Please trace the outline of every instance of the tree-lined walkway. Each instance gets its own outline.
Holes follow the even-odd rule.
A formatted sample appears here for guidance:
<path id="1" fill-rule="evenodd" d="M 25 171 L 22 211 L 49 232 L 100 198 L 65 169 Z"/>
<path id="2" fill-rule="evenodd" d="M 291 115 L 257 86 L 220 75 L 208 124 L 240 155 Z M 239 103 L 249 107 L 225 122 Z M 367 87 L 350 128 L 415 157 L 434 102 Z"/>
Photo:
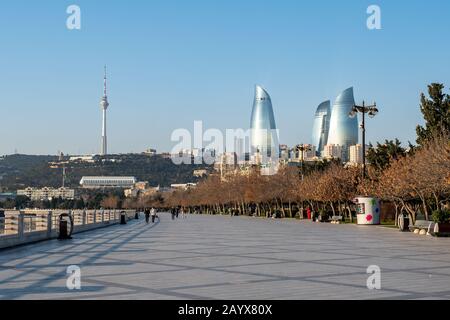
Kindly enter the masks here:
<path id="1" fill-rule="evenodd" d="M 50 241 L 0 252 L 0 299 L 369 299 L 401 299 L 450 298 L 450 239 L 427 238 L 377 227 L 359 227 L 348 225 L 317 224 L 288 220 L 209 216 L 192 216 L 172 222 L 169 215 L 162 215 L 160 223 L 148 226 L 142 221 L 76 235 L 74 239 L 66 242 Z M 66 267 L 78 264 L 82 273 L 82 290 L 69 291 L 66 287 Z M 366 270 L 369 265 L 378 265 L 382 271 L 382 290 L 371 291 L 366 288 L 367 275 Z"/>

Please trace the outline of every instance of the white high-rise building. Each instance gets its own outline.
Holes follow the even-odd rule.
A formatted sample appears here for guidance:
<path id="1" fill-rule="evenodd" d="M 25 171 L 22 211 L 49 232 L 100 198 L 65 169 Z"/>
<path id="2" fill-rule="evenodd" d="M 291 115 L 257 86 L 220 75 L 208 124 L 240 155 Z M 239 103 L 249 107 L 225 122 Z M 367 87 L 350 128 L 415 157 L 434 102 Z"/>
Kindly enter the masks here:
<path id="1" fill-rule="evenodd" d="M 339 145 L 332 144 L 328 144 L 326 145 L 325 145 L 323 153 L 323 158 L 331 159 L 332 158 L 338 159 L 342 159 L 342 147 Z"/>
<path id="2" fill-rule="evenodd" d="M 104 82 L 104 94 L 101 100 L 100 105 L 103 113 L 102 130 L 102 140 L 101 155 L 107 155 L 107 137 L 106 116 L 106 112 L 109 106 L 109 104 L 107 96 L 107 80 L 106 67 L 105 65 Z"/>
<path id="3" fill-rule="evenodd" d="M 357 144 L 357 145 L 350 146 L 350 160 L 349 162 L 353 164 L 363 164 L 363 149 L 361 144 Z M 368 150 L 370 146 L 366 146 L 366 150 Z"/>
<path id="4" fill-rule="evenodd" d="M 329 129 L 329 134 L 327 144 L 332 145 L 337 145 L 341 146 L 341 159 L 346 163 L 349 159 L 349 147 L 358 143 L 358 121 L 356 117 L 354 118 L 349 117 L 349 114 L 355 104 L 353 88 L 349 88 L 340 94 L 337 98 L 332 108 Z"/>
<path id="5" fill-rule="evenodd" d="M 285 160 L 283 161 L 288 161 L 290 158 L 290 150 L 288 146 L 284 144 L 280 145 L 280 159 Z"/>
<path id="6" fill-rule="evenodd" d="M 314 159 L 316 156 L 316 146 L 309 144 L 308 145 L 304 145 L 305 149 L 303 152 L 303 160 L 307 161 L 310 160 Z"/>
<path id="7" fill-rule="evenodd" d="M 330 125 L 331 111 L 331 101 L 326 101 L 321 103 L 317 109 L 313 125 L 313 131 L 312 140 L 313 144 L 317 147 L 316 154 L 318 157 L 322 151 L 324 147 L 328 142 L 329 129 Z"/>

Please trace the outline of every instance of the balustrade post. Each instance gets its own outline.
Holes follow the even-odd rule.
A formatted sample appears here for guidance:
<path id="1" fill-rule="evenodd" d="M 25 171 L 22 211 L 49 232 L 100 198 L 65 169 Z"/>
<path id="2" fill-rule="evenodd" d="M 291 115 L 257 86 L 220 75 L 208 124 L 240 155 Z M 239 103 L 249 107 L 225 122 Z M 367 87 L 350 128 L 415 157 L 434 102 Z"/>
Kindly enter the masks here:
<path id="1" fill-rule="evenodd" d="M 94 215 L 93 222 L 95 225 L 96 222 L 97 210 L 94 210 Z"/>
<path id="2" fill-rule="evenodd" d="M 82 219 L 82 225 L 85 225 L 86 223 L 86 218 L 87 214 L 86 210 L 83 210 Z"/>
<path id="3" fill-rule="evenodd" d="M 18 222 L 18 236 L 21 241 L 24 237 L 24 213 L 21 211 L 19 211 Z"/>
<path id="4" fill-rule="evenodd" d="M 47 237 L 50 238 L 52 233 L 52 211 L 48 211 L 47 216 Z"/>
<path id="5" fill-rule="evenodd" d="M 103 224 L 105 220 L 104 217 L 105 211 L 103 208 L 102 213 L 102 222 Z"/>

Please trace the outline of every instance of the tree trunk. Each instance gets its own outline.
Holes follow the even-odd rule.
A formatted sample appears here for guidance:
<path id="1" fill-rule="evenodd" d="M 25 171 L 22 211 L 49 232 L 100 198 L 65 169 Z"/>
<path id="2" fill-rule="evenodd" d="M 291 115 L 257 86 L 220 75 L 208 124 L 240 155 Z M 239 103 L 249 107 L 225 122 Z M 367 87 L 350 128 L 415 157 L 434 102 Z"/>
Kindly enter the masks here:
<path id="1" fill-rule="evenodd" d="M 398 227 L 399 212 L 398 208 L 399 210 L 399 205 L 395 202 L 394 201 L 395 211 L 395 226 Z"/>
<path id="2" fill-rule="evenodd" d="M 330 206 L 333 212 L 333 216 L 336 216 L 336 213 L 333 202 L 331 200 L 330 202 Z"/>
<path id="3" fill-rule="evenodd" d="M 292 207 L 292 203 L 289 199 L 289 212 L 290 218 L 293 218 Z"/>

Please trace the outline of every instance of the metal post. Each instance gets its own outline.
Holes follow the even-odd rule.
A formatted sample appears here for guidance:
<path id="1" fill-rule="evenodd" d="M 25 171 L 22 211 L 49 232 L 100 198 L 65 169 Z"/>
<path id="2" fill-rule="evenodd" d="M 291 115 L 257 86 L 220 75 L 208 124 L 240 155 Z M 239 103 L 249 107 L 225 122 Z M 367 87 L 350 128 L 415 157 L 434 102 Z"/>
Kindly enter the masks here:
<path id="1" fill-rule="evenodd" d="M 366 177 L 366 136 L 365 117 L 366 113 L 372 118 L 377 115 L 379 111 L 375 102 L 373 105 L 367 106 L 366 106 L 364 100 L 362 106 L 360 106 L 354 105 L 351 112 L 349 113 L 349 117 L 354 118 L 358 113 L 362 113 L 362 126 L 361 124 L 362 134 L 362 176 L 364 180 Z"/>
<path id="2" fill-rule="evenodd" d="M 362 124 L 362 151 L 363 169 L 363 180 L 367 179 L 366 178 L 366 166 L 365 161 L 366 156 L 365 151 L 365 136 L 366 132 L 365 125 L 365 103 L 363 100 Z"/>
<path id="3" fill-rule="evenodd" d="M 304 147 L 303 146 L 300 150 L 301 155 L 300 159 L 301 163 L 301 176 L 303 182 L 304 179 L 304 155 L 303 151 Z"/>

